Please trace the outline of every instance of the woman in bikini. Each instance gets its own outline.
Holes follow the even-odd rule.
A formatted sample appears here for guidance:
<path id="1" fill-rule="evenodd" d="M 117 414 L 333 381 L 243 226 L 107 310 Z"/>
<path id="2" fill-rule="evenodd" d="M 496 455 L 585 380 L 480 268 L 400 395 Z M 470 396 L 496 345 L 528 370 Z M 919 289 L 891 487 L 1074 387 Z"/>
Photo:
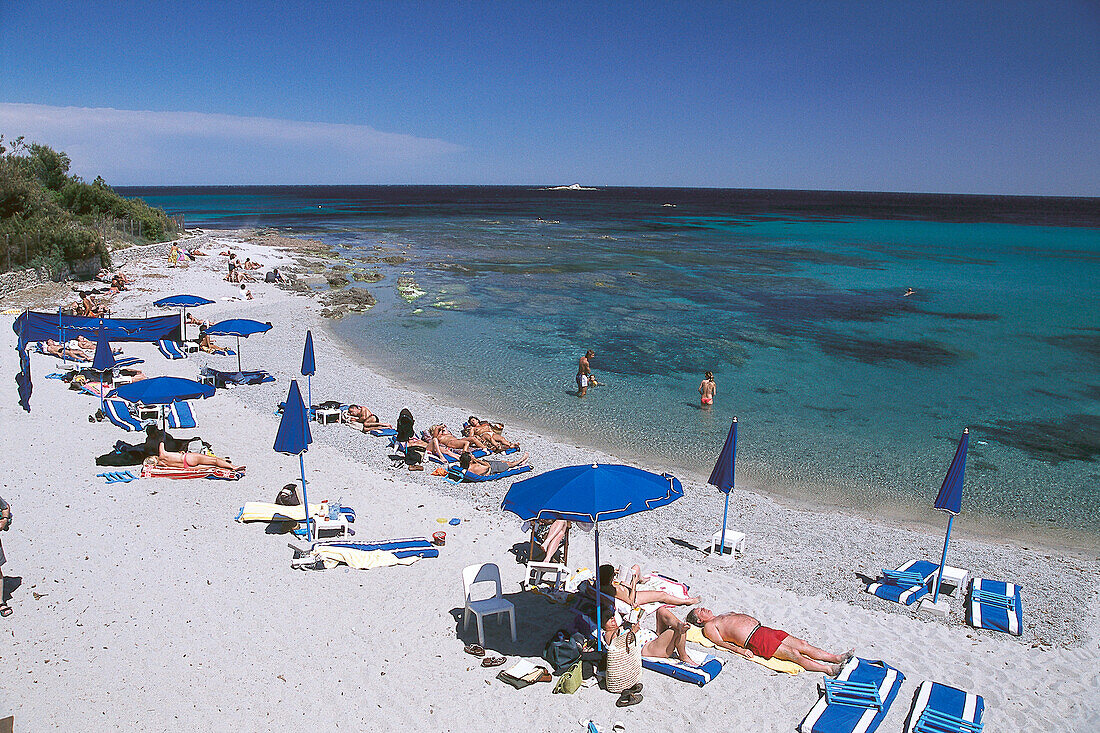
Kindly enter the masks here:
<path id="1" fill-rule="evenodd" d="M 489 450 L 485 442 L 479 438 L 474 436 L 460 438 L 450 433 L 445 425 L 440 424 L 434 426 L 429 430 L 429 434 L 437 439 L 440 444 L 452 450 L 461 452 L 476 449 Z"/>
<path id="2" fill-rule="evenodd" d="M 465 437 L 477 437 L 487 444 L 494 451 L 510 450 L 519 448 L 519 444 L 508 441 L 496 430 L 492 424 L 485 422 L 474 416 L 470 416 L 462 432 Z"/>
<path id="3" fill-rule="evenodd" d="M 637 590 L 636 586 L 641 577 L 641 567 L 635 564 L 632 569 L 632 578 L 629 584 L 614 581 L 615 568 L 609 564 L 600 566 L 601 592 L 605 595 L 611 596 L 628 604 L 633 608 L 654 602 L 671 605 L 693 605 L 699 602 L 700 597 L 682 597 L 674 596 L 664 591 L 644 590 Z"/>
<path id="4" fill-rule="evenodd" d="M 157 461 L 158 465 L 175 468 L 191 468 L 199 466 L 213 466 L 236 471 L 243 470 L 244 466 L 235 466 L 228 459 L 199 453 L 184 451 L 180 452 L 166 451 L 162 442 L 159 446 Z"/>

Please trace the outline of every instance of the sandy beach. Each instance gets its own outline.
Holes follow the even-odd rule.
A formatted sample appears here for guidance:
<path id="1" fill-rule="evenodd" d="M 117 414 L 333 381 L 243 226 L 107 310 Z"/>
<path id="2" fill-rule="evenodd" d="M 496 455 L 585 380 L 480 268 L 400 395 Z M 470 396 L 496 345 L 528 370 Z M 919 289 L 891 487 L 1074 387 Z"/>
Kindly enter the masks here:
<path id="1" fill-rule="evenodd" d="M 485 561 L 499 564 L 506 597 L 515 604 L 519 641 L 489 620 L 486 647 L 505 656 L 537 662 L 547 638 L 572 619 L 566 607 L 520 589 L 525 571 L 508 550 L 525 539 L 517 518 L 499 508 L 510 481 L 460 485 L 393 466 L 385 442 L 340 425 L 316 426 L 306 463 L 310 502 L 337 498 L 357 511 L 356 540 L 448 534 L 439 557 L 403 567 L 293 571 L 287 536 L 233 520 L 246 501 L 271 501 L 281 486 L 298 478 L 298 460 L 271 450 L 279 418 L 272 412 L 299 371 L 305 331 L 312 329 L 318 366 L 312 399 L 363 403 L 389 423 L 407 406 L 421 427 L 444 421 L 454 430 L 480 408 L 416 392 L 369 370 L 352 348 L 328 331 L 319 301 L 260 281 L 249 286 L 256 298 L 242 301 L 238 287 L 224 281 L 226 247 L 262 263 L 295 270 L 302 255 L 239 231 L 208 231 L 192 241 L 209 254 L 185 268 L 169 268 L 161 257 L 125 266 L 137 285 L 112 299 L 114 316 L 143 317 L 165 295 L 191 292 L 217 301 L 195 312 L 200 319 L 252 318 L 273 323 L 270 333 L 241 341 L 243 368 L 270 370 L 276 382 L 227 390 L 194 405 L 199 428 L 192 432 L 248 470 L 241 481 L 147 479 L 106 485 L 94 460 L 120 440 L 136 440 L 107 422 L 89 423 L 98 402 L 44 376 L 60 367 L 50 356 L 32 356 L 34 391 L 29 415 L 18 406 L 13 377 L 18 367 L 11 313 L 0 318 L 0 421 L 7 449 L 0 454 L 0 495 L 11 503 L 16 522 L 3 537 L 12 616 L 0 620 L 1 716 L 15 715 L 16 731 L 89 730 L 266 730 L 306 726 L 324 730 L 492 730 L 579 731 L 590 718 L 604 731 L 620 720 L 628 731 L 793 731 L 817 699 L 821 674 L 779 675 L 723 651 L 724 671 L 704 688 L 645 671 L 643 703 L 618 710 L 614 695 L 592 686 L 571 695 L 552 695 L 550 683 L 514 690 L 462 649 L 477 633 L 462 629 L 462 567 Z M 874 522 L 853 512 L 800 507 L 741 490 L 730 501 L 730 525 L 747 533 L 747 552 L 729 566 L 714 564 L 699 550 L 721 519 L 721 494 L 694 477 L 684 477 L 685 497 L 662 509 L 601 525 L 601 558 L 618 565 L 636 563 L 686 582 L 711 610 L 740 610 L 820 646 L 889 662 L 907 677 L 879 731 L 902 731 L 918 683 L 931 679 L 985 696 L 987 731 L 1086 731 L 1100 729 L 1099 559 L 1094 553 L 968 538 L 963 517 L 956 525 L 948 564 L 1023 585 L 1024 633 L 1019 638 L 969 627 L 956 597 L 948 622 L 936 621 L 865 594 L 864 580 L 916 556 L 938 560 L 943 538 L 919 526 Z M 509 424 L 506 434 L 530 452 L 536 472 L 573 464 L 618 461 L 614 457 Z M 149 344 L 124 344 L 124 352 L 145 359 L 145 373 L 195 377 L 201 365 L 235 368 L 235 358 L 203 354 L 168 362 Z M 66 286 L 47 285 L 3 298 L 2 309 L 49 308 L 75 299 Z M 569 557 L 572 567 L 593 567 L 592 535 L 573 532 Z M 441 527 L 436 519 L 455 517 L 461 525 Z"/>

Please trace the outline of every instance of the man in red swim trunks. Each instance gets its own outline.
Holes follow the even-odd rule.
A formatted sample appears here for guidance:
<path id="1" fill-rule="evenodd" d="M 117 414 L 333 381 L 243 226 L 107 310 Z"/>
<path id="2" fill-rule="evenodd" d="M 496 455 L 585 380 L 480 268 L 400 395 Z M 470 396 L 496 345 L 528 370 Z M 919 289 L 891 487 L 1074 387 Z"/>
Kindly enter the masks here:
<path id="1" fill-rule="evenodd" d="M 854 649 L 840 655 L 827 652 L 782 631 L 763 626 L 758 620 L 749 615 L 731 612 L 720 615 L 716 615 L 708 609 L 700 607 L 691 611 L 686 618 L 687 622 L 702 627 L 704 635 L 717 646 L 749 658 L 755 654 L 765 659 L 776 658 L 793 662 L 810 671 L 822 672 L 833 677 L 839 673 L 843 664 L 853 656 Z"/>

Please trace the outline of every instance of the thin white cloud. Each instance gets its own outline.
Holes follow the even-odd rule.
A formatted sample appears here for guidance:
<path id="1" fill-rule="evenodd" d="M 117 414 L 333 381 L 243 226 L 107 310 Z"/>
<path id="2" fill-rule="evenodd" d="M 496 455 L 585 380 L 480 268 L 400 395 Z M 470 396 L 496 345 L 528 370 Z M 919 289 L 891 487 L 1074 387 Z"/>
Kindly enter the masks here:
<path id="1" fill-rule="evenodd" d="M 66 152 L 73 159 L 72 173 L 89 178 L 100 174 L 112 184 L 376 183 L 410 182 L 428 177 L 437 166 L 445 166 L 463 147 L 443 140 L 382 131 L 363 125 L 311 122 L 193 112 L 171 112 L 104 108 L 66 107 L 0 102 L 0 131 L 9 139 L 22 135 L 30 142 L 38 142 Z"/>

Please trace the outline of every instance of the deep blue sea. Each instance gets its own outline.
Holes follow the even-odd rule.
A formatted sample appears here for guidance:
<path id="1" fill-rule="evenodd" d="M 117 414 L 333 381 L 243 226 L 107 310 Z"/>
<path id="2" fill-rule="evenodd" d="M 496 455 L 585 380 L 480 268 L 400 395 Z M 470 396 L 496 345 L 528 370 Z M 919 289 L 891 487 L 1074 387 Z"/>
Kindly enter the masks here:
<path id="1" fill-rule="evenodd" d="M 188 226 L 266 227 L 331 243 L 353 260 L 399 255 L 404 263 L 361 262 L 386 278 L 368 287 L 380 302 L 371 312 L 338 321 L 335 329 L 383 373 L 501 419 L 685 473 L 708 474 L 734 416 L 739 417 L 738 478 L 746 487 L 822 505 L 839 505 L 874 514 L 902 514 L 942 525 L 930 508 L 964 428 L 971 428 L 964 509 L 968 519 L 1023 538 L 1035 533 L 1100 535 L 1100 200 L 851 193 L 670 189 L 547 190 L 533 187 L 279 187 L 249 188 L 122 189 L 186 218 Z M 592 367 L 600 383 L 582 400 L 575 396 L 576 360 L 589 347 L 597 353 Z M 714 371 L 719 390 L 713 409 L 700 409 L 697 388 L 705 370 Z"/>

